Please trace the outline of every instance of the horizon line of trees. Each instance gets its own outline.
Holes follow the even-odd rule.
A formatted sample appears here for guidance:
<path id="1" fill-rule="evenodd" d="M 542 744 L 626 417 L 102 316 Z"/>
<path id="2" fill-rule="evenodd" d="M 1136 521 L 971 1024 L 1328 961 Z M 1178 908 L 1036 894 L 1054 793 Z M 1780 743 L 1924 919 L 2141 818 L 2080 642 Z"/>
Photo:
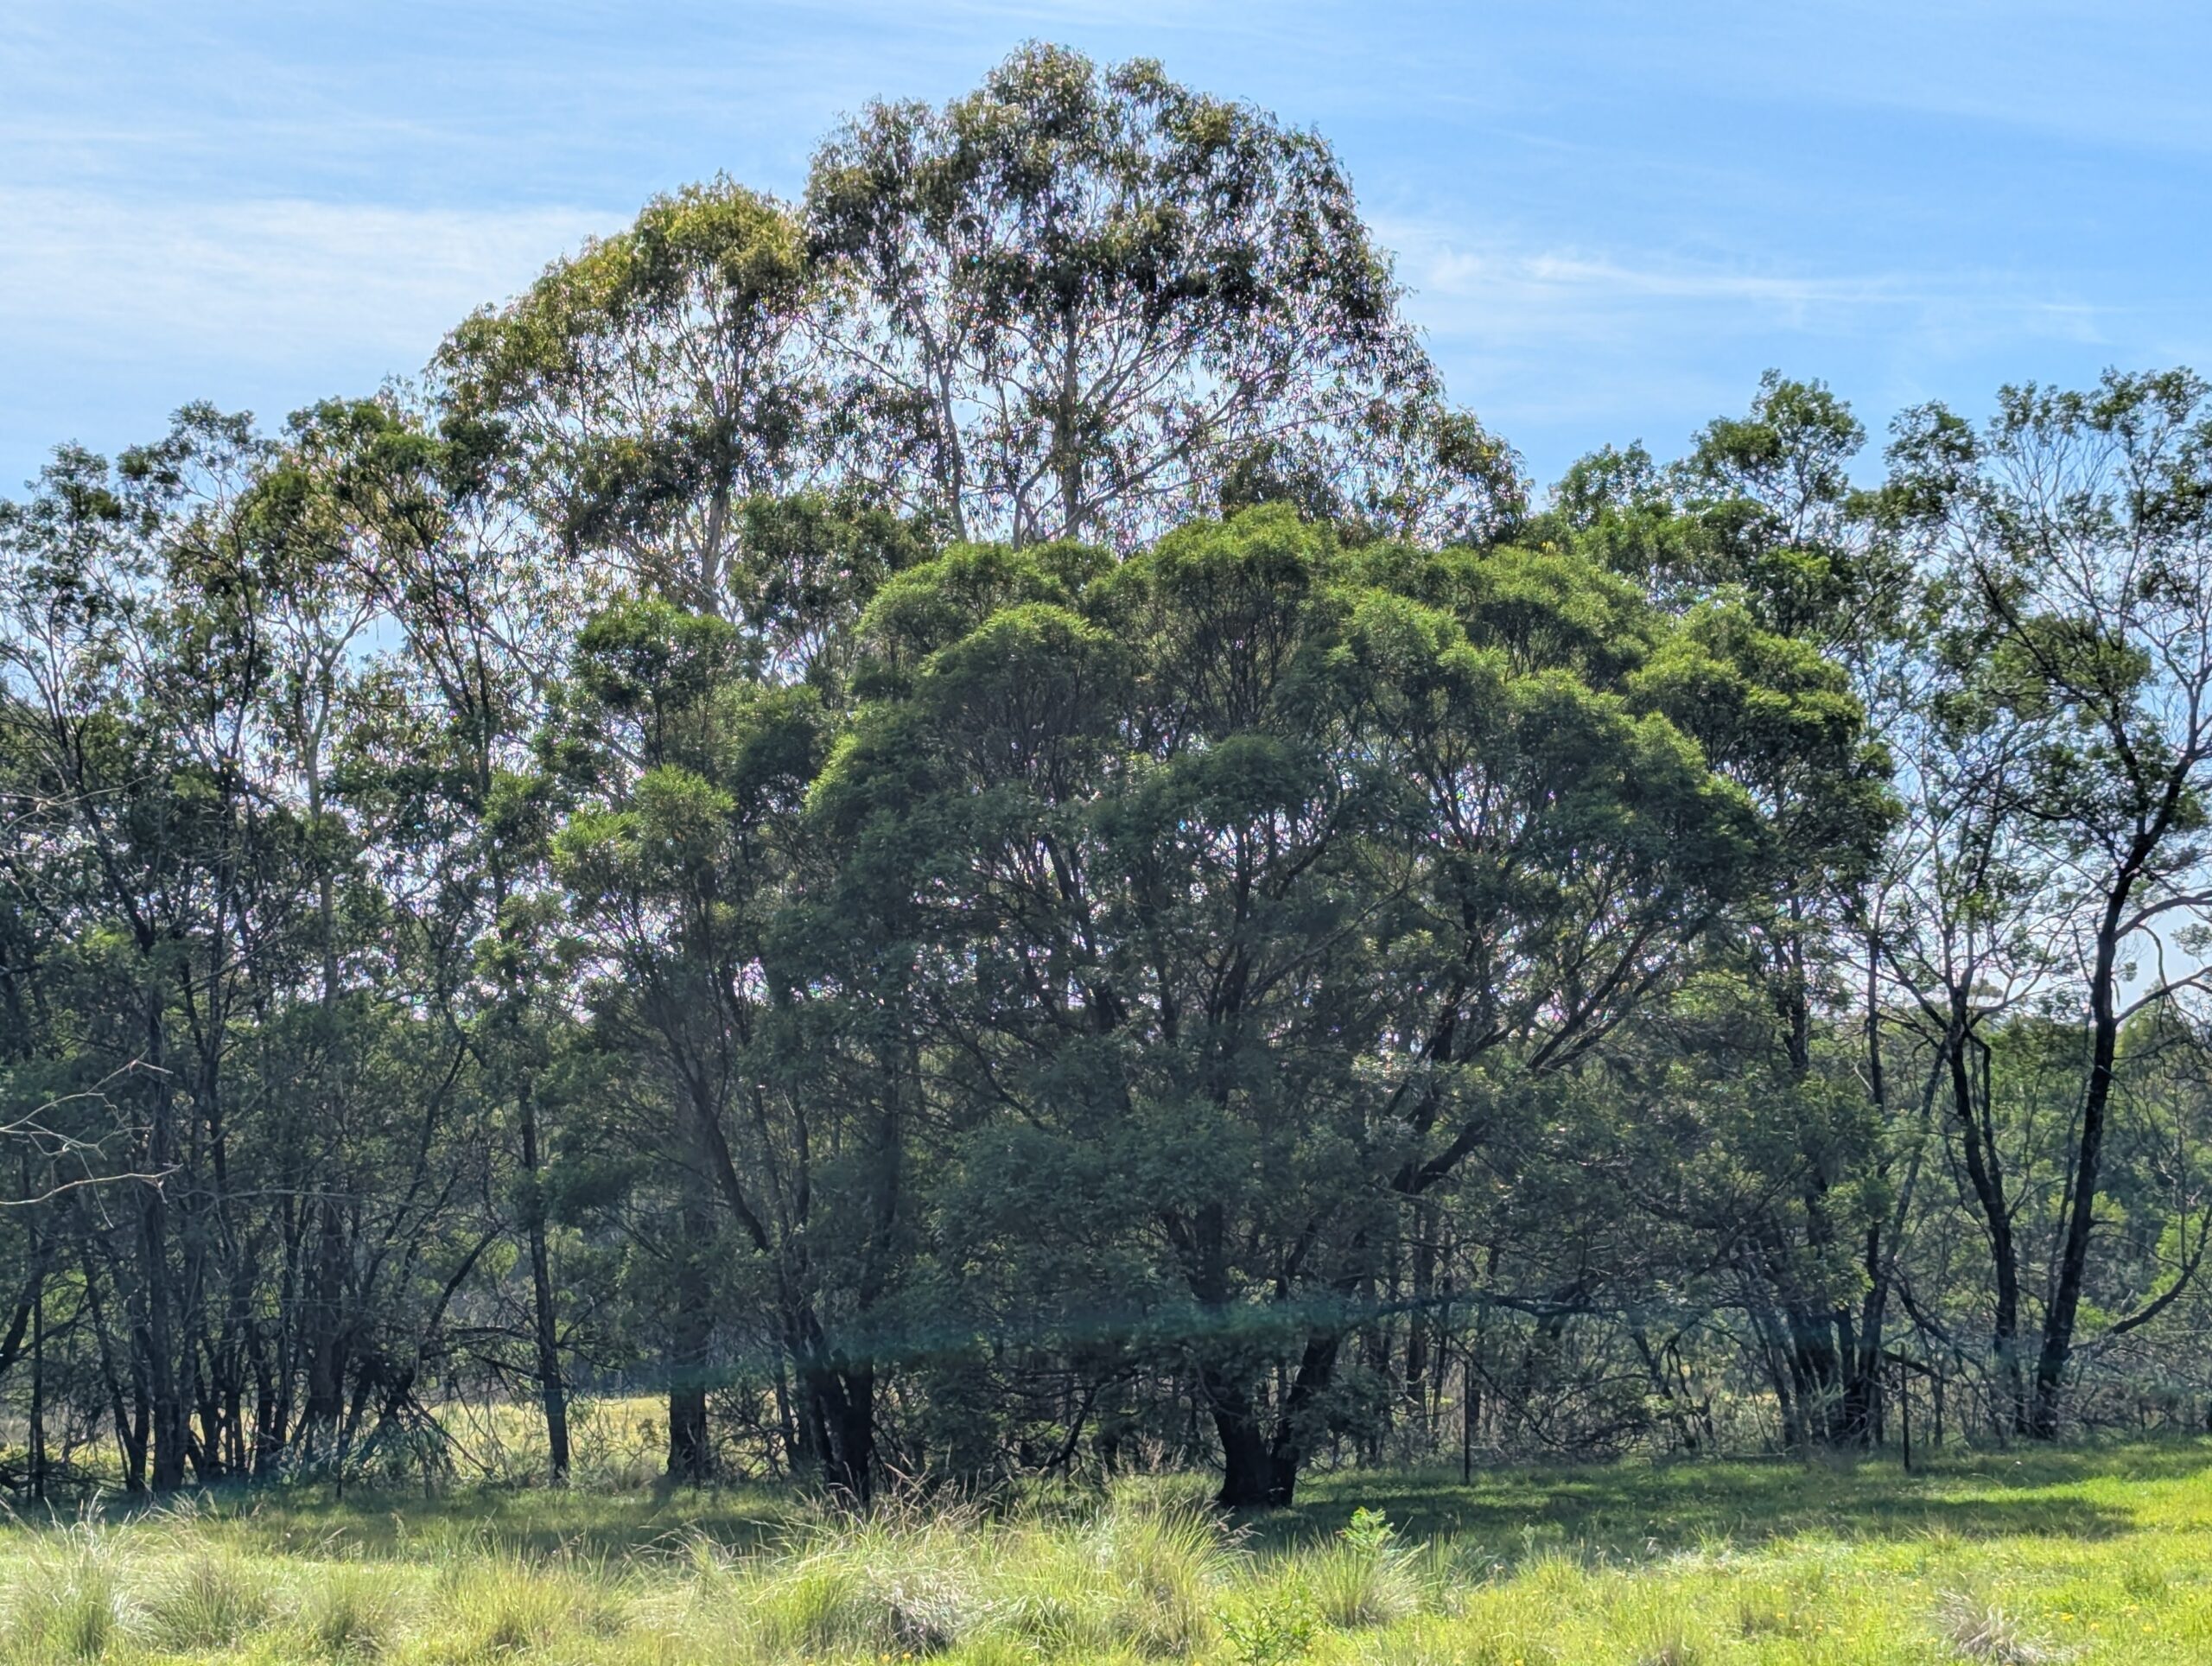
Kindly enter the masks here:
<path id="1" fill-rule="evenodd" d="M 1675 462 L 1608 447 L 1537 497 L 1511 450 L 1448 400 L 1336 160 L 1320 138 L 1130 65 L 1029 46 L 950 105 L 876 105 L 825 141 L 796 204 L 719 180 L 671 194 L 452 333 L 421 391 L 322 403 L 271 433 L 202 405 L 112 461 L 67 446 L 0 518 L 0 1478 L 36 1497 L 113 1475 L 130 1491 L 454 1459 L 445 1409 L 486 1396 L 536 1407 L 550 1479 L 570 1475 L 572 1401 L 595 1383 L 657 1385 L 671 1477 L 793 1473 L 864 1497 L 887 1476 L 1211 1465 L 1228 1506 L 1289 1503 L 1311 1466 L 1472 1452 L 1873 1446 L 1911 1406 L 1965 1439 L 2050 1439 L 2102 1420 L 2205 1417 L 2212 909 L 2212 389 L 2181 369 L 2006 391 L 1979 426 L 1934 404 L 1897 416 L 1871 486 L 1859 420 L 1821 385 L 1774 375 Z"/>

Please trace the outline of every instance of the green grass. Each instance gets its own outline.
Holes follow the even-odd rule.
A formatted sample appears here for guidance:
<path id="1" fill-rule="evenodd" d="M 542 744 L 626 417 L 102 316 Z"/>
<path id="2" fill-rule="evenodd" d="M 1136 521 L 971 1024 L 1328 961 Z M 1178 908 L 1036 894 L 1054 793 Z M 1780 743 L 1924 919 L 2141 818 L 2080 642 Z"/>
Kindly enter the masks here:
<path id="1" fill-rule="evenodd" d="M 931 1660 L 962 1666 L 1053 1662 L 1407 1663 L 1408 1666 L 1796 1666 L 1942 1662 L 2212 1662 L 2212 1440 L 1958 1457 L 1908 1478 L 1891 1463 L 1688 1462 L 1495 1471 L 1463 1487 L 1452 1476 L 1347 1472 L 1315 1478 L 1300 1508 L 1233 1524 L 1215 1519 L 1198 1478 L 1131 1484 L 1103 1496 L 1058 1489 L 996 1504 L 894 1503 L 855 1520 L 787 1495 L 737 1490 L 660 1497 L 649 1490 L 477 1488 L 442 1498 L 312 1489 L 225 1496 L 161 1511 L 0 1529 L 0 1660 L 148 1663 L 610 1663 L 610 1666 Z"/>

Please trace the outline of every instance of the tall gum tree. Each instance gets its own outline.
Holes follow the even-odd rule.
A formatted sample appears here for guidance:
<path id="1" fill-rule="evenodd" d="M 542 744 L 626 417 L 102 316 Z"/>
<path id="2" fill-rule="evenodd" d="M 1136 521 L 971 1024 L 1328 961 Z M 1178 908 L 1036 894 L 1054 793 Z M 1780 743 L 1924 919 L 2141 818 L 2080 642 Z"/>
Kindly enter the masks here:
<path id="1" fill-rule="evenodd" d="M 822 378 L 818 289 L 796 214 L 776 201 L 720 178 L 650 201 L 630 226 L 556 263 L 520 297 L 467 320 L 443 345 L 435 366 L 445 422 L 469 434 L 505 499 L 523 506 L 556 547 L 609 564 L 633 583 L 690 610 L 728 616 L 737 600 L 731 588 L 747 541 L 747 501 L 819 483 Z"/>
<path id="2" fill-rule="evenodd" d="M 337 731 L 361 715 L 359 669 L 348 652 L 369 608 L 299 503 L 282 455 L 241 420 L 190 407 L 166 440 L 105 465 L 66 455 L 31 502 L 0 512 L 9 754 L 37 782 L 0 866 L 12 898 L 33 898 L 53 936 L 34 965 L 41 1008 L 80 1036 L 72 1056 L 41 1062 L 73 1107 L 48 1155 L 57 1176 L 105 1186 L 113 1203 L 55 1199 L 73 1240 L 74 1311 L 57 1330 L 93 1332 L 124 1482 L 132 1491 L 273 1473 L 282 1465 L 337 1466 L 414 1416 L 423 1369 L 439 1354 L 445 1307 L 475 1256 L 458 1248 L 475 1167 L 457 1133 L 453 1050 L 379 985 L 403 951 L 379 939 L 374 881 L 364 868 Z M 111 1110 L 116 1125 L 89 1139 L 92 1106 Z"/>
<path id="3" fill-rule="evenodd" d="M 918 103 L 873 105 L 818 150 L 805 196 L 809 245 L 828 289 L 826 325 L 848 469 L 954 539 L 1087 539 L 1126 550 L 1232 494 L 1295 497 L 1327 513 L 1359 513 L 1399 536 L 1468 537 L 1488 531 L 1518 504 L 1519 484 L 1512 454 L 1443 400 L 1436 373 L 1399 311 L 1400 289 L 1361 219 L 1348 181 L 1326 144 L 1250 105 L 1209 97 L 1173 81 L 1149 60 L 1103 67 L 1067 49 L 1033 44 L 995 68 L 977 92 L 940 108 Z"/>
<path id="4" fill-rule="evenodd" d="M 901 1064 L 878 1076 L 866 1065 L 874 1039 L 866 1017 L 834 1005 L 819 983 L 791 971 L 795 889 L 810 874 L 803 807 L 836 719 L 813 687 L 766 684 L 747 674 L 747 640 L 734 625 L 657 601 L 630 601 L 601 614 L 583 632 L 561 747 L 574 804 L 554 843 L 555 867 L 567 890 L 571 955 L 587 979 L 596 1029 L 636 1073 L 632 1087 L 666 1103 L 676 1135 L 664 1142 L 678 1188 L 702 1187 L 764 1293 L 768 1339 L 793 1372 L 793 1452 L 841 1491 L 865 1498 L 876 1478 L 874 1358 L 861 1338 L 899 1273 Z M 671 1472 L 696 1480 L 710 1468 L 704 1380 L 695 1360 L 671 1389 Z"/>
<path id="5" fill-rule="evenodd" d="M 2107 1149 L 2120 1100 L 2121 1035 L 2132 1014 L 2190 1009 L 2205 980 L 2197 954 L 2209 899 L 2204 795 L 2212 768 L 2212 396 L 2192 373 L 2107 374 L 2095 389 L 2008 388 L 1979 432 L 1937 407 L 1915 413 L 1899 442 L 1899 486 L 1936 518 L 1967 687 L 2020 741 L 2014 765 L 1986 783 L 2008 797 L 1990 809 L 2024 847 L 2015 862 L 2041 871 L 2028 887 L 2060 903 L 2050 951 L 2064 978 L 2052 997 L 2081 1026 L 2078 1087 L 2067 1151 L 2061 1224 L 2052 1241 L 2041 1331 L 2020 1419 L 2025 1434 L 2055 1439 L 2092 1279 Z M 2107 1293 L 2124 1307 L 2101 1335 L 2123 1335 L 2161 1313 L 2187 1287 L 2201 1254 L 2183 1244 L 2155 1288 Z M 1973 1089 L 1961 1082 L 1963 1116 Z"/>
<path id="6" fill-rule="evenodd" d="M 451 837 L 439 871 L 461 951 L 426 997 L 458 1036 L 512 1124 L 516 1164 L 508 1203 L 526 1255 L 531 1365 L 547 1429 L 549 1474 L 560 1484 L 569 1473 L 569 1397 L 544 1177 L 550 1158 L 541 1087 L 553 1016 L 544 916 L 547 812 L 527 748 L 575 619 L 577 574 L 546 559 L 535 537 L 513 529 L 514 511 L 492 484 L 497 453 L 481 424 L 453 423 L 442 432 L 389 401 L 327 402 L 296 419 L 292 448 L 304 498 L 318 501 L 333 550 L 405 645 L 395 680 L 437 714 L 429 747 L 442 766 L 436 787 L 447 811 L 436 823 Z"/>
<path id="7" fill-rule="evenodd" d="M 1758 1306 L 1779 1316 L 1784 1431 L 1789 1443 L 1875 1440 L 1895 1235 L 1879 1217 L 1861 1218 L 1871 1192 L 1850 1185 L 1863 1152 L 1878 1169 L 1888 1108 L 1875 999 L 1866 1000 L 1866 1044 L 1856 1087 L 1864 1114 L 1846 1114 L 1833 1052 L 1816 1059 L 1816 1042 L 1833 1012 L 1873 984 L 1874 859 L 1890 815 L 1881 749 L 1856 740 L 1860 709 L 1889 713 L 1911 575 L 1850 477 L 1866 433 L 1848 407 L 1823 385 L 1766 372 L 1747 412 L 1707 423 L 1687 458 L 1662 471 L 1639 446 L 1597 452 L 1570 468 L 1530 537 L 1586 554 L 1634 581 L 1695 634 L 1749 632 L 1722 657 L 1763 660 L 1759 679 L 1795 690 L 1796 711 L 1771 729 L 1756 707 L 1705 736 L 1713 763 L 1751 793 L 1777 838 L 1765 907 L 1743 910 L 1731 941 L 1734 979 L 1755 988 L 1771 1012 L 1770 1116 L 1799 1127 L 1789 1216 L 1770 1210 L 1744 1238 L 1745 1275 L 1768 1292 Z M 1804 768 L 1802 726 L 1824 701 L 1834 722 L 1822 768 Z M 1853 959 L 1866 970 L 1847 984 L 1840 975 Z M 1764 1162 L 1784 1148 L 1762 1136 Z"/>

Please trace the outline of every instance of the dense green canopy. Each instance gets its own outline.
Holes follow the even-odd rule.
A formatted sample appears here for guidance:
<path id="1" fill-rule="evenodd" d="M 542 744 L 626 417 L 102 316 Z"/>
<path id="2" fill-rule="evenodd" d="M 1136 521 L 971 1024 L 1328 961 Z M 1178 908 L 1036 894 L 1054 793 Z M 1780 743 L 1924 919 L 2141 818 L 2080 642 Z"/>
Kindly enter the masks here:
<path id="1" fill-rule="evenodd" d="M 1167 1462 L 1216 1467 L 1227 1504 L 1287 1503 L 1311 1466 L 1459 1451 L 1875 1443 L 1907 1395 L 1955 1432 L 2044 1437 L 2110 1418 L 2199 1413 L 2212 1057 L 2202 1027 L 2212 738 L 2212 395 L 2184 371 L 2005 393 L 1981 428 L 1934 406 L 1901 416 L 1882 469 L 1856 417 L 1822 386 L 1773 375 L 1669 466 L 1637 445 L 1593 452 L 1538 503 L 1509 449 L 1446 398 L 1338 164 L 1320 138 L 1130 65 L 1027 48 L 950 105 L 874 106 L 826 142 L 799 203 L 719 181 L 674 192 L 452 334 L 426 388 L 312 407 L 274 435 L 200 406 L 113 462 L 68 448 L 0 518 L 0 1478 L 28 1491 L 446 1466 L 458 1407 L 530 1402 L 556 1478 L 590 1459 L 569 1433 L 575 1396 L 623 1388 L 664 1396 L 671 1472 L 803 1472 L 837 1486 Z"/>

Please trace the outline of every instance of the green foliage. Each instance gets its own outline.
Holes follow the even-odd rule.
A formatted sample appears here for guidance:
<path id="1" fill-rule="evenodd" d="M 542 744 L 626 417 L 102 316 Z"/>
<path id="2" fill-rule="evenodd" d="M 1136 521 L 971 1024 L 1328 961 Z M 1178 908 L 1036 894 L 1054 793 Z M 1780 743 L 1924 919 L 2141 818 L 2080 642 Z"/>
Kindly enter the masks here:
<path id="1" fill-rule="evenodd" d="M 2005 391 L 1979 428 L 1936 406 L 1902 416 L 1876 485 L 1862 422 L 1822 384 L 1771 374 L 1671 463 L 1636 445 L 1592 453 L 1532 512 L 1511 450 L 1447 399 L 1334 154 L 1255 107 L 1039 43 L 945 105 L 873 104 L 820 147 L 798 204 L 721 179 L 671 192 L 454 331 L 423 389 L 316 404 L 272 434 L 201 404 L 112 463 L 67 447 L 0 525 L 0 1481 L 37 1502 L 310 1482 L 448 1490 L 464 1477 L 658 1482 L 668 1500 L 741 1478 L 805 1480 L 858 1510 L 880 1492 L 1191 1472 L 1235 1510 L 1291 1507 L 1318 1476 L 1499 1453 L 1881 1449 L 2202 1422 L 2210 1069 L 2199 962 L 2212 943 L 2212 393 L 2187 371 Z M 747 1587 L 781 1649 L 1277 1654 L 1432 1620 L 1451 1574 L 1369 1516 L 1291 1568 L 1253 1573 L 1195 1517 L 1020 1524 L 1051 1581 L 1015 1589 L 997 1532 L 866 1514 L 815 1523 L 790 1578 Z M 586 1567 L 461 1568 L 439 1589 L 262 1592 L 231 1562 L 178 1561 L 119 1606 L 91 1571 L 55 1573 L 36 1635 L 202 1651 L 277 1630 L 326 1653 L 494 1654 L 623 1632 L 630 1602 Z M 1720 1633 L 1659 1601 L 1611 1626 L 1634 1656 L 1715 1655 Z M 1600 1574 L 1561 1562 L 1541 1577 L 1594 1602 Z"/>
<path id="2" fill-rule="evenodd" d="M 1243 1606 L 1224 1616 L 1222 1632 L 1237 1660 L 1251 1666 L 1280 1666 L 1305 1658 L 1312 1650 L 1321 1624 L 1316 1607 L 1301 1586 L 1293 1585 L 1258 1592 L 1248 1596 Z"/>

